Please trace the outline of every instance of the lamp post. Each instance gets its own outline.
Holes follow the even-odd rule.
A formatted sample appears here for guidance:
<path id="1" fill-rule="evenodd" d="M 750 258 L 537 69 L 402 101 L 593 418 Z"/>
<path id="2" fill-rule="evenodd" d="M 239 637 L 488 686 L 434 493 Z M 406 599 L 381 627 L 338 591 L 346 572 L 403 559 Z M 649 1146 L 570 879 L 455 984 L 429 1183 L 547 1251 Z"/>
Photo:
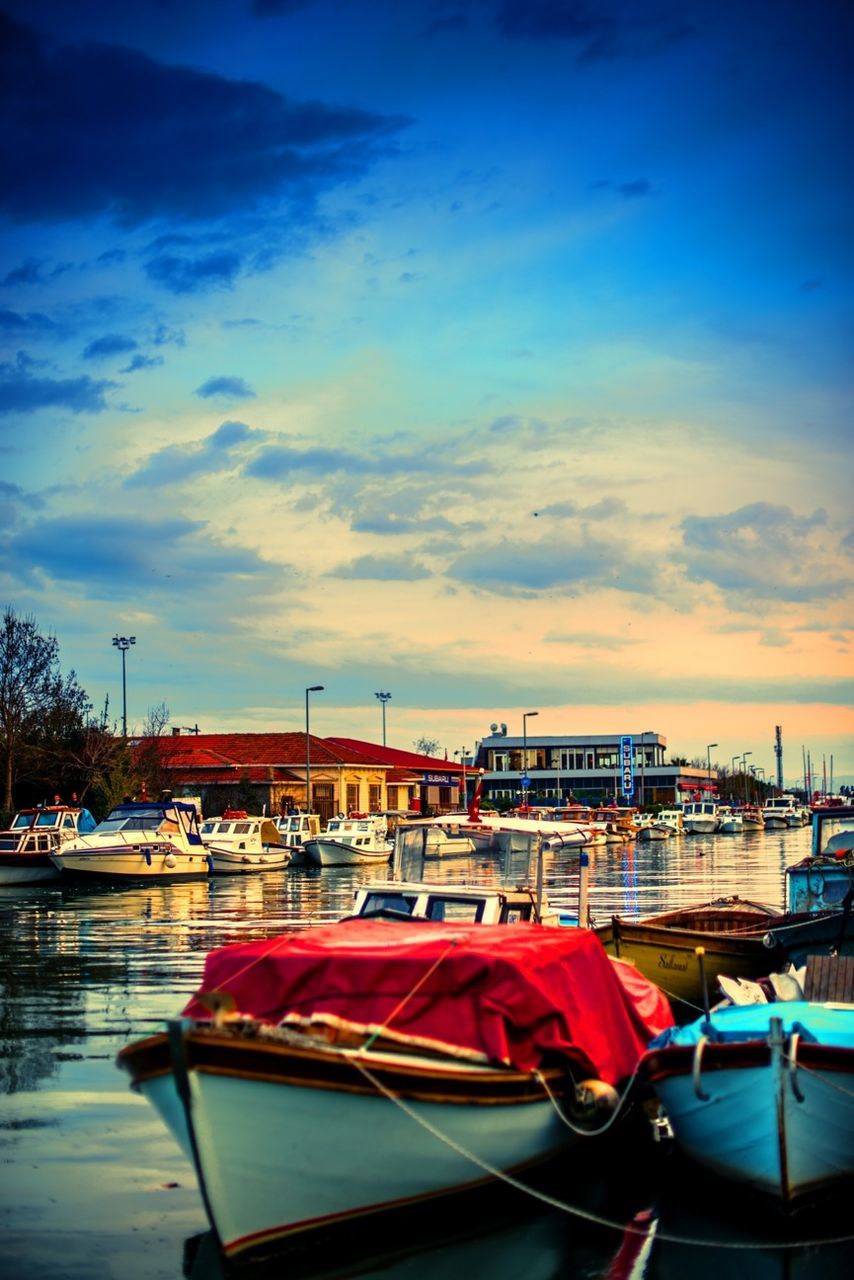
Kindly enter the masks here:
<path id="1" fill-rule="evenodd" d="M 311 813 L 310 752 L 309 704 L 309 695 L 314 692 L 324 691 L 324 686 L 312 686 L 305 689 L 305 738 L 306 760 L 306 812 Z"/>
<path id="2" fill-rule="evenodd" d="M 528 778 L 526 786 L 527 772 L 527 719 L 539 715 L 538 711 L 530 711 L 522 715 L 523 728 L 522 784 L 523 802 L 527 800 L 526 794 L 530 780 Z"/>
<path id="3" fill-rule="evenodd" d="M 717 747 L 719 744 L 715 742 L 707 745 L 707 762 L 708 782 L 709 790 L 711 790 L 711 758 L 710 753 L 712 748 Z"/>
<path id="4" fill-rule="evenodd" d="M 747 751 L 742 754 L 742 771 L 744 774 L 745 802 L 746 804 L 748 797 L 748 785 L 746 761 L 747 757 L 753 754 L 752 751 Z"/>
<path id="5" fill-rule="evenodd" d="M 458 751 L 454 751 L 454 755 L 460 757 L 463 772 L 462 773 L 464 808 L 467 803 L 467 785 L 466 762 L 467 749 L 463 747 Z"/>
<path id="6" fill-rule="evenodd" d="M 128 637 L 115 635 L 112 640 L 112 645 L 120 650 L 122 659 L 122 680 L 123 702 L 123 737 L 127 738 L 127 708 L 126 685 L 126 654 L 129 647 L 136 644 L 136 637 L 132 636 Z"/>
<path id="7" fill-rule="evenodd" d="M 380 691 L 376 691 L 375 696 L 380 702 L 382 706 L 382 743 L 385 748 L 386 745 L 386 703 L 391 699 L 392 695 L 390 692 Z"/>

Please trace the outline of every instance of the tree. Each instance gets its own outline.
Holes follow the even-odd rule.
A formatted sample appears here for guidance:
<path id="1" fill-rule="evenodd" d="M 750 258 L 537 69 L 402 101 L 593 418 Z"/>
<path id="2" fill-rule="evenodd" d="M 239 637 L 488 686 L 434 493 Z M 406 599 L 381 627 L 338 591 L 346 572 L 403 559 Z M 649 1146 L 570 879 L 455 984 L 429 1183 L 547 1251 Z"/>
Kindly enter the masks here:
<path id="1" fill-rule="evenodd" d="M 418 754 L 427 755 L 434 755 L 438 749 L 439 745 L 438 740 L 422 736 L 414 741 L 415 750 Z"/>
<path id="2" fill-rule="evenodd" d="M 83 724 L 88 701 L 73 671 L 63 679 L 59 669 L 59 646 L 55 637 L 42 635 L 33 616 L 19 616 L 11 606 L 6 606 L 0 629 L 0 751 L 3 757 L 4 777 L 4 809 L 13 810 L 13 786 L 17 778 L 26 769 L 32 777 L 38 773 L 38 762 L 50 756 L 48 741 L 60 739 Z"/>
<path id="3" fill-rule="evenodd" d="M 149 797 L 156 798 L 165 789 L 171 787 L 171 776 L 168 770 L 160 743 L 170 722 L 170 712 L 164 701 L 149 709 L 143 723 L 142 738 L 132 753 L 137 773 Z"/>

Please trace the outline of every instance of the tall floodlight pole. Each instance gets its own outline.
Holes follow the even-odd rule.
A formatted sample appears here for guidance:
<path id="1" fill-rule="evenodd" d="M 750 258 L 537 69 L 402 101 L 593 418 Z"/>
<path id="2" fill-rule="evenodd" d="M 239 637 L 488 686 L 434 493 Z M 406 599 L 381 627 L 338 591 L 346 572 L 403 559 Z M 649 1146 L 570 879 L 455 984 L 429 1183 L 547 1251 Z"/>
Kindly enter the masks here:
<path id="1" fill-rule="evenodd" d="M 380 702 L 382 706 L 382 743 L 385 748 L 386 745 L 386 703 L 391 699 L 392 695 L 390 692 L 378 691 L 374 695 Z"/>
<path id="2" fill-rule="evenodd" d="M 753 754 L 752 751 L 747 751 L 742 754 L 742 771 L 744 775 L 745 804 L 748 799 L 748 781 L 746 761 L 747 757 Z"/>
<path id="3" fill-rule="evenodd" d="M 314 692 L 324 691 L 324 686 L 312 686 L 305 689 L 305 740 L 306 762 L 306 812 L 311 813 L 310 751 L 309 695 Z"/>
<path id="4" fill-rule="evenodd" d="M 538 711 L 530 711 L 523 714 L 523 747 L 522 770 L 522 781 L 523 803 L 527 798 L 526 793 L 528 788 L 525 783 L 527 776 L 527 718 L 538 716 Z"/>
<path id="5" fill-rule="evenodd" d="M 715 742 L 707 745 L 707 766 L 709 790 L 711 790 L 711 749 L 717 747 L 719 744 Z"/>
<path id="6" fill-rule="evenodd" d="M 126 683 L 126 654 L 129 647 L 136 644 L 136 637 L 132 636 L 128 637 L 115 635 L 112 640 L 112 645 L 120 650 L 122 659 L 122 680 L 123 702 L 123 737 L 127 738 L 127 706 Z"/>

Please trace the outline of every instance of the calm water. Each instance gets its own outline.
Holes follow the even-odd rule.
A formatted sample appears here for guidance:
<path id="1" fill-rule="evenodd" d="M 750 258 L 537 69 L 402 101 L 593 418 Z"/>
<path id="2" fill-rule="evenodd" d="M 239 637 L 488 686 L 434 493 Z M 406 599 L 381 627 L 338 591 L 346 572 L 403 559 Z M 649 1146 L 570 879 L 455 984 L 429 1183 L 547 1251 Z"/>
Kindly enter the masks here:
<path id="1" fill-rule="evenodd" d="M 212 1280 L 218 1268 L 207 1256 L 206 1225 L 193 1174 L 149 1105 L 131 1092 L 113 1059 L 127 1041 L 160 1029 L 198 986 L 206 951 L 218 946 L 336 920 L 349 910 L 357 883 L 387 875 L 387 868 L 296 870 L 176 886 L 107 888 L 52 885 L 0 889 L 0 919 L 5 955 L 0 1000 L 0 1275 L 90 1280 L 161 1277 Z M 782 906 L 785 866 L 807 853 L 810 833 L 806 830 L 740 836 L 690 837 L 661 844 L 592 849 L 591 910 L 599 923 L 616 911 L 633 917 L 729 892 Z M 470 1237 L 432 1242 L 400 1257 L 355 1260 L 341 1275 L 485 1277 L 617 1277 L 621 1234 L 573 1215 L 516 1201 Z M 610 1155 L 605 1169 L 587 1164 L 569 1173 L 559 1197 L 618 1224 L 651 1206 L 659 1211 L 659 1232 L 697 1241 L 768 1241 L 768 1223 L 753 1223 L 717 1189 L 706 1194 L 690 1172 L 691 1194 L 672 1193 L 672 1162 L 654 1160 L 638 1170 Z M 719 1274 L 721 1266 L 737 1266 L 740 1277 L 825 1278 L 854 1272 L 854 1255 L 848 1247 L 730 1250 L 657 1241 L 638 1274 L 662 1278 Z M 546 886 L 551 901 L 574 907 L 576 892 L 572 861 L 565 855 L 551 855 L 546 861 Z M 499 861 L 483 856 L 434 864 L 436 875 L 447 880 L 500 880 Z M 829 1232 L 809 1218 L 797 1225 L 793 1241 Z M 830 1234 L 843 1235 L 848 1224 L 837 1221 Z"/>

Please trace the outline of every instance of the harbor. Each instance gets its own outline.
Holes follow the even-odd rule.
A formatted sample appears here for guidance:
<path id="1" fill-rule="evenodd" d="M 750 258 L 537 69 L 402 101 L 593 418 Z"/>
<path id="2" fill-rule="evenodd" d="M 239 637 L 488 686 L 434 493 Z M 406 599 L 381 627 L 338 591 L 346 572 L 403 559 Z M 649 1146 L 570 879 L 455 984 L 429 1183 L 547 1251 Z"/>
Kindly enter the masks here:
<path id="1" fill-rule="evenodd" d="M 119 884 L 58 881 L 0 888 L 0 910 L 10 964 L 3 992 L 3 1150 L 4 1276 L 216 1277 L 223 1263 L 213 1245 L 193 1168 L 146 1101 L 131 1091 L 115 1057 L 128 1043 L 156 1033 L 189 1002 L 200 986 L 206 953 L 227 944 L 254 942 L 335 923 L 351 912 L 357 888 L 388 878 L 389 866 L 307 866 L 181 883 Z M 346 1275 L 423 1275 L 444 1264 L 447 1274 L 540 1275 L 666 1277 L 691 1271 L 708 1274 L 736 1250 L 740 1275 L 828 1277 L 850 1271 L 854 1246 L 846 1236 L 845 1219 L 804 1212 L 791 1224 L 756 1210 L 741 1188 L 709 1196 L 699 1173 L 674 1178 L 680 1159 L 660 1146 L 622 1151 L 617 1142 L 603 1162 L 569 1158 L 539 1195 L 504 1187 L 475 1213 L 423 1210 L 422 1228 L 384 1255 L 382 1228 L 346 1256 Z M 684 836 L 664 842 L 604 844 L 589 849 L 588 907 L 594 925 L 606 925 L 614 914 L 632 920 L 730 894 L 782 908 L 787 868 L 810 853 L 810 829 L 801 827 L 779 831 Z M 542 886 L 551 907 L 570 911 L 577 906 L 579 854 L 571 849 L 544 852 Z M 450 884 L 500 884 L 503 865 L 495 852 L 480 852 L 434 862 L 429 877 Z M 298 1265 L 306 1275 L 341 1274 L 342 1261 L 314 1263 L 301 1252 Z M 629 1256 L 635 1271 L 612 1270 Z"/>

